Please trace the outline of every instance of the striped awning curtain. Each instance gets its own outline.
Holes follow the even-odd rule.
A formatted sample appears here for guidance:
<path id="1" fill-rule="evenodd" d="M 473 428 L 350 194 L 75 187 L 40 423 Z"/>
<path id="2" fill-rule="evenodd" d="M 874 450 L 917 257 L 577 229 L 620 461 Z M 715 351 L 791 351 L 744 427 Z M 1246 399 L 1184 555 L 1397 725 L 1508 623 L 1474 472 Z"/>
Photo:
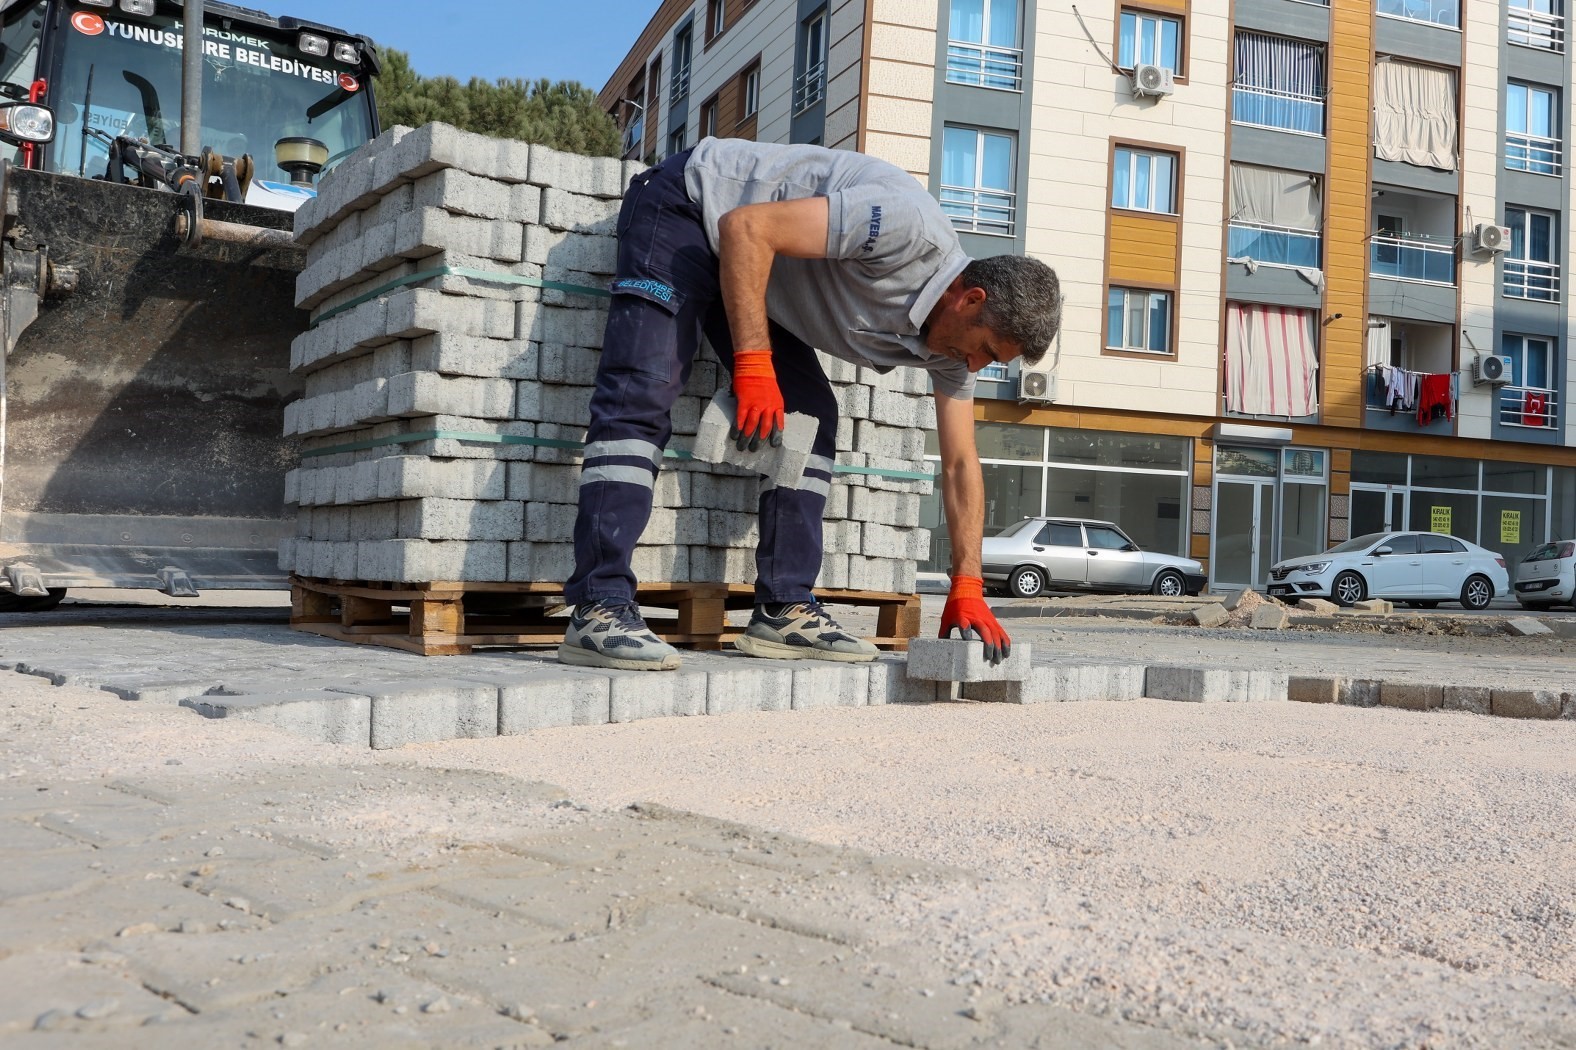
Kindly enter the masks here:
<path id="1" fill-rule="evenodd" d="M 1321 98 L 1325 95 L 1322 47 L 1318 44 L 1246 31 L 1238 31 L 1235 38 L 1235 84 Z"/>
<path id="2" fill-rule="evenodd" d="M 1313 415 L 1317 410 L 1317 361 L 1314 316 L 1313 311 L 1266 305 L 1227 303 L 1226 376 L 1226 410 L 1251 415 L 1297 417 Z"/>

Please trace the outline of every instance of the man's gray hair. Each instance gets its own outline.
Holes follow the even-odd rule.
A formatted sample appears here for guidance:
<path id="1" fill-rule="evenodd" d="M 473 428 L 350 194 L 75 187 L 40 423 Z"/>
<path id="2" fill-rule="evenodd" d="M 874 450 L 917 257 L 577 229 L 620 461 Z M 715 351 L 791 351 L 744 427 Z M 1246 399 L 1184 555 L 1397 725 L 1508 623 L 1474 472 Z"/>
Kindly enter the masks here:
<path id="1" fill-rule="evenodd" d="M 961 275 L 965 287 L 980 287 L 987 297 L 981 308 L 980 323 L 1021 346 L 1023 363 L 1036 365 L 1043 357 L 1060 328 L 1062 302 L 1057 275 L 1051 267 L 1033 257 L 1018 255 L 1002 255 L 971 261 Z"/>

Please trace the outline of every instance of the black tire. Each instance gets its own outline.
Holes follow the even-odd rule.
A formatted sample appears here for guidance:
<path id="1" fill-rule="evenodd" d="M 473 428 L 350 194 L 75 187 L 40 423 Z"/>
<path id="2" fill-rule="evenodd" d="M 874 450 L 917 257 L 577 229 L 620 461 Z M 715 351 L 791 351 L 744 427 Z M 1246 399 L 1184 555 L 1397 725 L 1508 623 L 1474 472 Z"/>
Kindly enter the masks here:
<path id="1" fill-rule="evenodd" d="M 1182 574 L 1174 570 L 1164 570 L 1155 577 L 1150 591 L 1156 595 L 1181 597 L 1185 595 L 1186 582 Z"/>
<path id="2" fill-rule="evenodd" d="M 49 611 L 57 607 L 67 594 L 67 588 L 50 588 L 45 596 L 21 597 L 13 595 L 0 595 L 0 613 L 20 613 Z"/>
<path id="3" fill-rule="evenodd" d="M 1042 593 L 1046 584 L 1046 576 L 1040 569 L 1028 565 L 1016 568 L 1008 578 L 1008 591 L 1014 598 L 1032 598 Z"/>
<path id="4" fill-rule="evenodd" d="M 1348 570 L 1340 573 L 1334 580 L 1331 587 L 1331 598 L 1341 607 L 1348 607 L 1366 599 L 1368 594 L 1365 580 L 1359 573 Z"/>
<path id="5" fill-rule="evenodd" d="M 1409 600 L 1404 603 L 1407 607 L 1421 609 L 1432 609 L 1437 608 L 1440 602 L 1436 600 Z"/>
<path id="6" fill-rule="evenodd" d="M 1460 603 L 1465 609 L 1478 610 L 1487 608 L 1494 598 L 1494 585 L 1488 578 L 1480 574 L 1474 574 L 1465 581 L 1461 594 Z"/>

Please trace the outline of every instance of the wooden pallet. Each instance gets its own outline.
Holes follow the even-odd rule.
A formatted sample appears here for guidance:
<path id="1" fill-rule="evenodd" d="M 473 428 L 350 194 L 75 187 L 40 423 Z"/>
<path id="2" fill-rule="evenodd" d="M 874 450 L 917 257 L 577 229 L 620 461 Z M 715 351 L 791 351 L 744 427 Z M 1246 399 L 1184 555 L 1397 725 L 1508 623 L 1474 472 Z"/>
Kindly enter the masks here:
<path id="1" fill-rule="evenodd" d="M 345 642 L 383 646 L 430 656 L 467 654 L 476 646 L 556 646 L 563 638 L 565 604 L 560 583 L 454 583 L 388 584 L 292 577 L 292 628 Z M 674 609 L 673 615 L 647 617 L 656 635 L 675 646 L 715 650 L 733 642 L 743 631 L 726 623 L 726 611 L 752 608 L 753 586 L 741 584 L 641 584 L 636 598 L 645 609 Z M 877 607 L 877 637 L 869 639 L 881 648 L 904 652 L 920 626 L 919 596 L 870 591 L 828 590 L 816 592 L 822 603 Z"/>

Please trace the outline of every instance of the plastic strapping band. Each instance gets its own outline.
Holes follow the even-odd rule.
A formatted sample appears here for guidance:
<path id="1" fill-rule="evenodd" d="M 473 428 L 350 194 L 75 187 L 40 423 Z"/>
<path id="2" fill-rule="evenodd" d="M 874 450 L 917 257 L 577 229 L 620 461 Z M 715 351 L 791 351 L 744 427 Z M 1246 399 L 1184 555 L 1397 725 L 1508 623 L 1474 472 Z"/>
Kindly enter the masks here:
<path id="1" fill-rule="evenodd" d="M 374 448 L 436 440 L 453 440 L 480 443 L 512 445 L 524 445 L 581 452 L 584 446 L 582 442 L 570 440 L 516 435 L 502 435 L 463 431 L 435 430 L 379 438 L 323 448 L 303 451 L 303 459 L 369 450 Z M 929 481 L 935 477 L 931 471 L 912 471 L 843 465 L 834 465 L 833 469 L 836 473 L 865 475 L 900 480 Z M 692 453 L 669 449 L 663 454 L 668 458 L 683 460 L 693 459 Z"/>
<path id="2" fill-rule="evenodd" d="M 321 313 L 311 320 L 310 327 L 314 328 L 331 318 L 398 289 L 430 279 L 447 276 L 456 276 L 474 280 L 531 287 L 606 298 L 612 295 L 607 290 L 532 277 L 466 267 L 443 266 L 414 273 L 391 281 L 375 289 Z"/>

